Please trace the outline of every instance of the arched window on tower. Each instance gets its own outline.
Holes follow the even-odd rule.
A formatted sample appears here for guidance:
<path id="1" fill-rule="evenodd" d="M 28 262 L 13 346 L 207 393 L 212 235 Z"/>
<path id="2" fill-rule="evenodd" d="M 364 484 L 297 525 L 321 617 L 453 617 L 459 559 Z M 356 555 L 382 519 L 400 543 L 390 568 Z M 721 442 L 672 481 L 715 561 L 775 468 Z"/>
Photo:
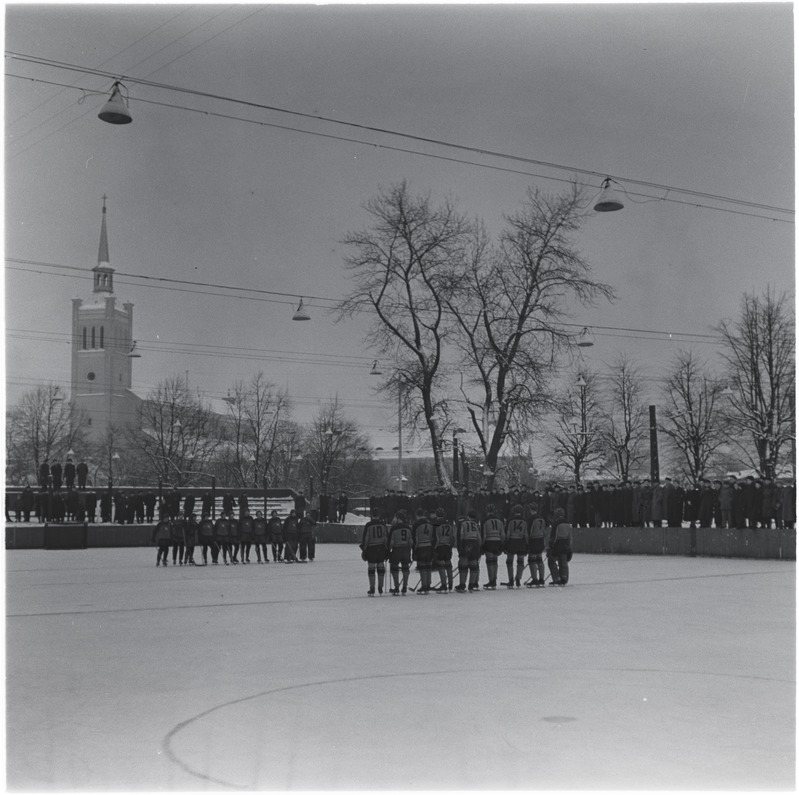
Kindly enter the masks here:
<path id="1" fill-rule="evenodd" d="M 93 350 L 96 346 L 95 345 L 95 327 L 92 327 L 91 334 L 91 347 Z"/>
<path id="2" fill-rule="evenodd" d="M 99 346 L 102 350 L 104 347 L 104 328 L 102 325 L 100 328 L 100 339 Z"/>
<path id="3" fill-rule="evenodd" d="M 86 327 L 83 327 L 82 334 L 82 349 L 86 350 L 87 346 L 87 331 Z"/>

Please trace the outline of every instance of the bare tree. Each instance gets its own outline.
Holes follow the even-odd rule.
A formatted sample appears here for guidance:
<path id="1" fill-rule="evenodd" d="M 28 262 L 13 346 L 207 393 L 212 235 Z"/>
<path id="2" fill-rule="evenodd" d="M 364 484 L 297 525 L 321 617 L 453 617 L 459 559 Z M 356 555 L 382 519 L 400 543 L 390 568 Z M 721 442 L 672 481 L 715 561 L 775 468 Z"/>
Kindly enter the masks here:
<path id="1" fill-rule="evenodd" d="M 609 373 L 609 382 L 605 390 L 607 398 L 600 409 L 602 443 L 612 455 L 612 475 L 622 481 L 629 480 L 631 474 L 646 458 L 645 445 L 648 433 L 647 408 L 644 401 L 644 388 L 640 372 L 625 354 L 620 354 L 614 362 Z"/>
<path id="2" fill-rule="evenodd" d="M 128 448 L 138 455 L 146 468 L 138 477 L 152 482 L 159 479 L 177 486 L 191 485 L 200 481 L 204 475 L 211 474 L 222 435 L 221 419 L 197 396 L 192 394 L 185 379 L 174 377 L 161 382 L 138 407 L 138 424 L 126 430 L 125 437 Z"/>
<path id="3" fill-rule="evenodd" d="M 408 417 L 418 420 L 430 436 L 439 484 L 449 486 L 450 480 L 444 464 L 440 441 L 445 429 L 446 397 L 441 396 L 444 387 L 444 344 L 447 331 L 444 314 L 444 293 L 449 287 L 452 263 L 462 259 L 473 228 L 448 200 L 438 207 L 432 205 L 429 196 L 415 197 L 410 195 L 406 183 L 402 182 L 381 193 L 366 204 L 366 208 L 372 219 L 372 226 L 364 231 L 349 233 L 343 241 L 354 252 L 345 259 L 356 287 L 338 308 L 340 319 L 366 308 L 376 316 L 370 330 L 369 340 L 390 372 L 381 388 L 396 400 L 402 389 Z"/>
<path id="4" fill-rule="evenodd" d="M 658 428 L 667 436 L 671 447 L 680 462 L 680 471 L 694 484 L 705 474 L 716 452 L 727 440 L 719 408 L 720 396 L 723 386 L 719 381 L 708 376 L 705 366 L 692 351 L 682 351 L 677 354 L 667 375 L 664 390 L 664 424 Z"/>
<path id="5" fill-rule="evenodd" d="M 599 414 L 599 393 L 596 374 L 588 371 L 580 371 L 574 378 L 566 393 L 560 396 L 559 403 L 560 407 L 555 418 L 555 428 L 548 433 L 549 448 L 557 460 L 555 468 L 568 472 L 573 477 L 576 484 L 580 484 L 587 470 L 592 466 L 602 461 L 605 455 L 601 429 L 595 421 Z"/>
<path id="6" fill-rule="evenodd" d="M 589 265 L 576 248 L 574 238 L 588 214 L 580 186 L 574 182 L 567 193 L 553 196 L 530 188 L 520 210 L 508 217 L 497 247 L 490 250 L 482 235 L 474 234 L 469 259 L 452 260 L 453 286 L 445 295 L 447 307 L 458 328 L 457 342 L 464 354 L 462 390 L 473 428 L 479 440 L 491 489 L 502 448 L 515 427 L 528 432 L 543 411 L 552 406 L 547 385 L 554 371 L 558 352 L 568 348 L 571 340 L 562 323 L 570 301 L 589 306 L 600 298 L 613 299 L 612 287 L 591 278 Z"/>
<path id="7" fill-rule="evenodd" d="M 6 472 L 7 482 L 25 482 L 36 483 L 40 463 L 65 459 L 67 451 L 73 448 L 87 450 L 86 432 L 88 427 L 86 417 L 61 395 L 59 387 L 51 383 L 38 385 L 24 394 L 19 403 L 8 410 L 6 416 Z"/>
<path id="8" fill-rule="evenodd" d="M 356 423 L 345 416 L 336 398 L 320 409 L 319 413 L 306 430 L 303 446 L 302 470 L 310 483 L 311 479 L 318 484 L 320 494 L 346 489 L 350 487 L 353 475 L 358 465 L 369 458 L 367 437 L 360 432 Z"/>
<path id="9" fill-rule="evenodd" d="M 724 340 L 724 359 L 732 392 L 724 412 L 733 432 L 732 441 L 737 443 L 745 456 L 763 476 L 774 477 L 779 464 L 781 451 L 788 442 L 795 443 L 795 320 L 790 303 L 784 294 L 778 297 L 768 290 L 763 297 L 747 294 L 743 297 L 740 317 L 735 321 L 723 320 L 717 328 Z"/>
<path id="10" fill-rule="evenodd" d="M 281 424 L 290 419 L 291 406 L 287 393 L 278 389 L 273 383 L 267 381 L 263 373 L 259 372 L 253 376 L 248 384 L 237 382 L 226 399 L 229 408 L 225 424 L 227 428 L 227 446 L 221 458 L 227 473 L 227 481 L 235 485 L 261 487 L 263 477 L 269 479 L 279 440 Z"/>

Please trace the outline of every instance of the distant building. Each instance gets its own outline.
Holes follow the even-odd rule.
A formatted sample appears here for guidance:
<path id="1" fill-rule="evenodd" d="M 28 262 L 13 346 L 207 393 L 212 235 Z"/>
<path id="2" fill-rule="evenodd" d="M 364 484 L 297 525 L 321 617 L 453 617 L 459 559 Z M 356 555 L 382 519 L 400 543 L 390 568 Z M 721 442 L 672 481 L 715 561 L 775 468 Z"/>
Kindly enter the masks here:
<path id="1" fill-rule="evenodd" d="M 114 270 L 110 264 L 106 218 L 105 196 L 103 202 L 98 262 L 93 269 L 93 289 L 91 298 L 86 301 L 78 297 L 72 300 L 71 399 L 75 409 L 84 413 L 89 423 L 88 432 L 93 439 L 99 439 L 111 425 L 119 429 L 135 421 L 139 398 L 132 392 L 133 304 L 128 302 L 117 305 L 119 299 L 114 293 Z"/>

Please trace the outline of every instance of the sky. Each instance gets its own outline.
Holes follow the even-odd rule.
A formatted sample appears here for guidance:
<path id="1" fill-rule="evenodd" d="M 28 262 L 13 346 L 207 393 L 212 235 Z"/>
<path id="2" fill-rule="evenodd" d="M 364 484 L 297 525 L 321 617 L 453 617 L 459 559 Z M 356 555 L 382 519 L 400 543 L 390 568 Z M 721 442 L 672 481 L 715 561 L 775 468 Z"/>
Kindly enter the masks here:
<path id="1" fill-rule="evenodd" d="M 793 6 L 788 3 L 573 5 L 318 6 L 302 5 L 22 5 L 5 5 L 5 251 L 6 398 L 10 404 L 43 380 L 69 387 L 71 298 L 91 296 L 91 269 L 97 262 L 103 196 L 107 196 L 108 238 L 117 296 L 136 305 L 134 333 L 143 357 L 134 361 L 133 390 L 143 396 L 167 376 L 182 375 L 204 397 L 218 399 L 260 370 L 294 398 L 296 420 L 307 421 L 335 394 L 349 417 L 360 422 L 376 446 L 396 445 L 396 406 L 375 392 L 367 316 L 337 323 L 329 308 L 350 290 L 342 238 L 370 223 L 363 205 L 381 189 L 406 179 L 413 193 L 454 199 L 463 213 L 481 218 L 495 236 L 531 187 L 558 193 L 575 174 L 596 194 L 606 174 L 630 193 L 622 211 L 591 216 L 576 239 L 596 278 L 614 286 L 618 299 L 589 308 L 574 307 L 571 322 L 594 330 L 597 345 L 581 350 L 586 367 L 602 371 L 623 351 L 642 368 L 653 393 L 676 352 L 690 348 L 715 366 L 719 352 L 712 326 L 737 314 L 744 292 L 794 292 Z M 162 86 L 125 82 L 133 123 L 120 127 L 97 119 L 115 77 L 146 79 Z M 105 77 L 9 57 L 9 52 L 107 72 Z M 313 319 L 308 323 L 290 321 L 301 296 Z"/>

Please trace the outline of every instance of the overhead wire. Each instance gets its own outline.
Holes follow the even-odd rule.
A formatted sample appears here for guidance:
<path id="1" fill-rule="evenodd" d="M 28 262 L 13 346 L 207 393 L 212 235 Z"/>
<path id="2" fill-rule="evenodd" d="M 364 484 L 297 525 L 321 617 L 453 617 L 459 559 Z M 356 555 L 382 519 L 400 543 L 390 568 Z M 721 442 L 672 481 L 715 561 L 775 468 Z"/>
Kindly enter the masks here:
<path id="1" fill-rule="evenodd" d="M 237 295 L 228 295 L 216 293 L 204 293 L 215 297 L 250 298 L 254 300 L 271 300 L 248 296 L 249 293 L 282 296 L 300 297 L 298 293 L 285 293 L 255 288 L 162 277 L 155 277 L 116 270 L 114 275 L 144 280 L 146 286 L 153 286 L 159 289 L 170 289 L 194 294 L 201 291 L 185 289 L 189 286 L 201 286 L 229 290 Z M 605 325 L 589 325 L 592 330 L 620 332 L 627 332 L 634 334 L 658 335 L 672 340 L 677 337 L 699 338 L 695 341 L 707 340 L 718 343 L 722 338 L 718 335 L 695 332 L 646 329 Z M 62 275 L 66 278 L 76 278 L 67 275 L 33 270 L 38 267 L 72 271 L 77 273 L 86 274 L 86 269 L 75 266 L 10 257 L 6 257 L 5 261 L 21 266 L 16 268 L 12 265 L 8 270 L 19 270 L 25 272 L 35 272 L 50 276 Z M 327 302 L 334 306 L 339 303 L 340 299 L 306 294 L 301 296 L 310 300 Z M 585 323 L 561 321 L 560 325 L 570 328 L 580 328 L 587 327 Z M 146 283 L 151 281 L 156 282 L 155 286 Z M 182 287 L 171 287 L 177 283 Z M 638 337 L 645 340 L 652 337 Z M 170 283 L 165 286 L 161 282 Z"/>
<path id="2" fill-rule="evenodd" d="M 697 207 L 697 202 L 675 199 L 668 194 L 677 193 L 701 199 L 771 212 L 795 215 L 794 210 L 717 194 L 602 173 L 598 171 L 560 164 L 484 148 L 471 146 L 385 128 L 368 125 L 251 101 L 126 75 L 120 75 L 51 59 L 42 58 L 6 50 L 6 57 L 23 62 L 82 73 L 89 73 L 144 86 L 240 105 L 256 109 L 269 111 L 379 134 L 387 135 L 481 155 L 505 159 L 602 179 L 611 176 L 618 182 L 667 192 L 664 196 L 652 196 L 648 194 L 633 194 L 656 200 L 688 204 Z M 313 135 L 317 132 L 294 128 L 293 131 Z M 724 208 L 701 205 L 710 209 L 729 211 Z M 206 111 L 181 107 L 179 109 L 210 113 Z M 240 121 L 262 122 L 233 117 Z M 359 139 L 358 143 L 367 145 L 370 143 Z M 412 154 L 423 154 L 413 149 Z M 19 75 L 8 75 L 15 77 L 25 78 Z M 776 221 L 785 219 L 770 218 Z M 755 217 L 763 217 L 755 213 Z"/>

